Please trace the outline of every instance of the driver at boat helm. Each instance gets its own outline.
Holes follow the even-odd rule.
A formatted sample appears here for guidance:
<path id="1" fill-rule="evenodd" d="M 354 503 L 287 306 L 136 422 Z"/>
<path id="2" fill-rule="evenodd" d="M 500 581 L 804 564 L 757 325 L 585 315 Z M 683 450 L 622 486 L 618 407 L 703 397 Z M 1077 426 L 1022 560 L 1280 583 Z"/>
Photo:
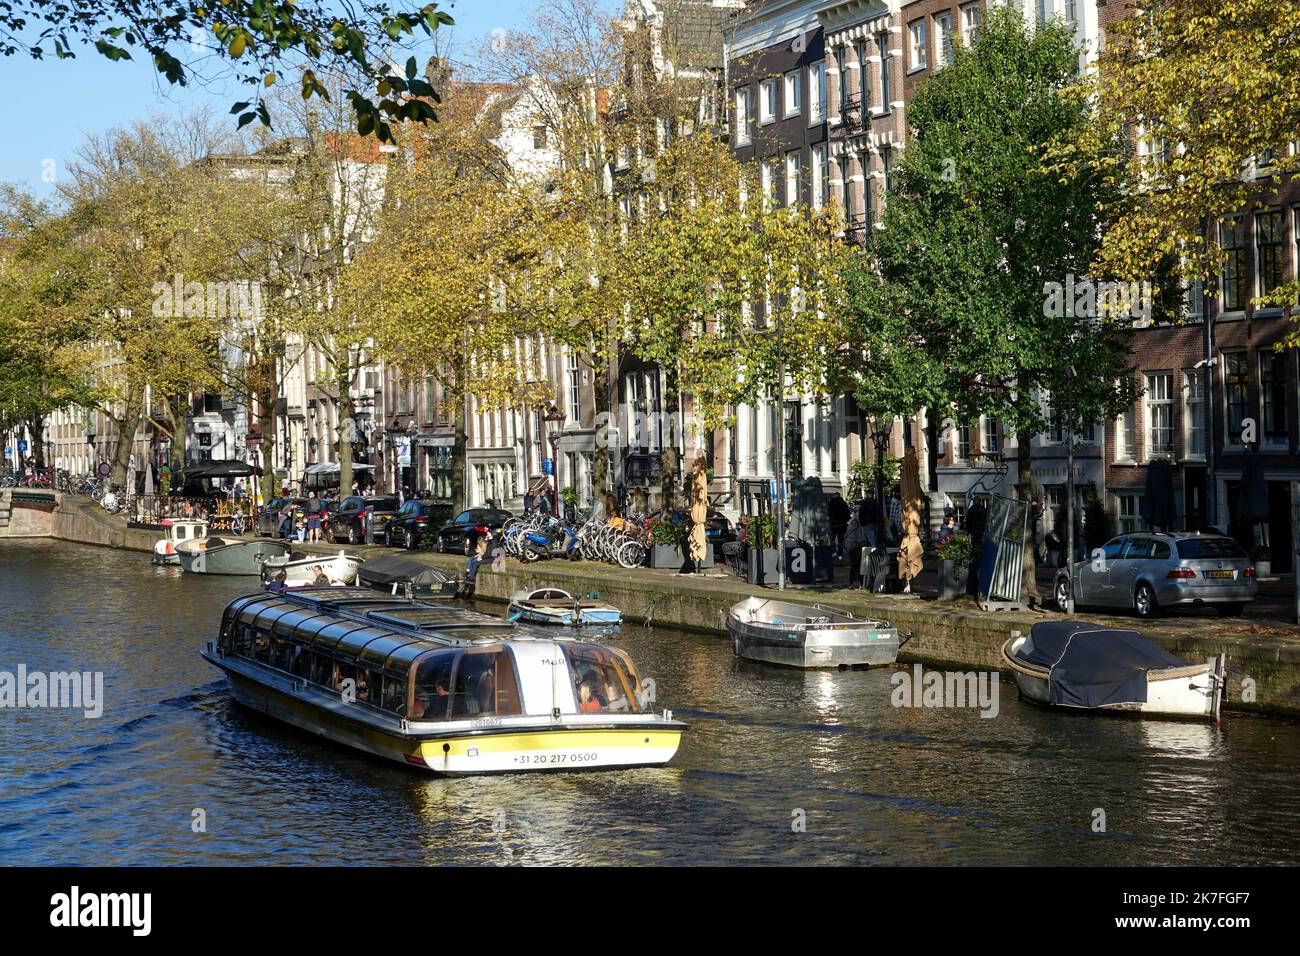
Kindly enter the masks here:
<path id="1" fill-rule="evenodd" d="M 594 684 L 585 678 L 578 686 L 578 708 L 581 713 L 598 713 L 601 709 L 601 703 L 595 695 Z"/>

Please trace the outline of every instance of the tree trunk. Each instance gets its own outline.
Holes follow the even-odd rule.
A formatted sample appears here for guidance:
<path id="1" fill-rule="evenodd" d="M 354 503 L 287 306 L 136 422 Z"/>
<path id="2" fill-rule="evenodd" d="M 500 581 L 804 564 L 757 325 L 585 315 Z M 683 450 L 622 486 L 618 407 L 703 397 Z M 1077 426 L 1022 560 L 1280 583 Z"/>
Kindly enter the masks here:
<path id="1" fill-rule="evenodd" d="M 263 441 L 261 458 L 263 471 L 260 481 L 263 503 L 268 502 L 277 497 L 275 467 L 276 453 L 278 442 L 278 432 L 275 426 L 274 415 L 275 396 L 272 390 L 263 386 L 263 390 L 258 396 L 258 419 Z"/>
<path id="2" fill-rule="evenodd" d="M 610 398 L 610 386 L 612 375 L 609 361 L 593 361 L 593 392 L 597 426 L 593 470 L 593 494 L 596 500 L 603 502 L 605 494 L 613 492 L 611 456 L 614 451 L 610 446 L 616 444 L 611 436 L 618 426 Z M 600 426 L 602 419 L 605 423 L 603 435 Z"/>
<path id="3" fill-rule="evenodd" d="M 352 377 L 350 349 L 342 352 L 343 365 L 339 371 L 337 382 L 338 392 L 338 419 L 336 448 L 338 462 L 340 467 L 339 480 L 339 496 L 343 497 L 351 494 L 353 475 L 353 438 L 355 434 L 354 407 L 350 389 Z"/>
<path id="4" fill-rule="evenodd" d="M 127 472 L 136 434 L 143 420 L 143 389 L 132 390 L 128 398 L 126 410 L 120 422 L 110 475 L 110 485 L 121 487 L 125 486 Z"/>
<path id="5" fill-rule="evenodd" d="M 41 472 L 46 466 L 45 447 L 44 424 L 43 416 L 36 415 L 28 421 L 28 430 L 32 436 L 33 454 L 36 469 Z"/>
<path id="6" fill-rule="evenodd" d="M 169 455 L 173 476 L 177 476 L 184 470 L 186 458 L 188 431 L 188 426 L 192 413 L 192 407 L 188 396 L 183 396 L 173 402 L 169 401 L 172 414 L 172 435 Z"/>
<path id="7" fill-rule="evenodd" d="M 1028 505 L 1033 499 L 1032 455 L 1031 441 L 1028 435 L 1021 435 L 1018 430 L 1017 453 L 1017 469 L 1018 481 L 1016 487 L 1018 497 Z M 1037 588 L 1035 555 L 1031 527 L 1026 537 L 1023 560 L 1022 601 L 1038 606 L 1041 599 Z"/>
<path id="8" fill-rule="evenodd" d="M 463 396 L 455 403 L 454 422 L 454 437 L 451 460 L 450 495 L 453 515 L 458 514 L 467 507 L 465 496 L 465 482 L 467 437 L 466 404 Z M 525 481 L 530 480 L 525 475 Z"/>
<path id="9" fill-rule="evenodd" d="M 664 395 L 661 414 L 664 419 L 662 431 L 669 440 L 665 441 L 660 450 L 661 478 L 661 507 L 671 509 L 676 506 L 679 496 L 677 465 L 681 457 L 683 438 L 676 427 L 679 408 L 678 378 L 674 364 L 670 362 L 662 371 Z"/>

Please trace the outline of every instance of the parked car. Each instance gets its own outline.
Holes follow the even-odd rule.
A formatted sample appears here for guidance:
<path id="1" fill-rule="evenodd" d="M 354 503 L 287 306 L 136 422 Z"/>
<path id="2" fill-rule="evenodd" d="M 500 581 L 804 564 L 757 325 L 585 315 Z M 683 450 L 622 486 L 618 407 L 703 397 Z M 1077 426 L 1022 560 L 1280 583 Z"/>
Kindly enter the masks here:
<path id="1" fill-rule="evenodd" d="M 1239 616 L 1247 603 L 1256 599 L 1258 588 L 1255 568 L 1246 551 L 1234 540 L 1223 535 L 1192 532 L 1126 534 L 1110 540 L 1094 557 L 1075 563 L 1075 605 L 1132 609 L 1141 618 L 1152 618 L 1163 610 L 1212 605 L 1222 616 Z M 1064 568 L 1057 575 L 1054 592 L 1059 607 L 1064 608 L 1070 589 Z"/>
<path id="2" fill-rule="evenodd" d="M 738 539 L 738 534 L 729 519 L 719 511 L 711 509 L 707 512 L 706 525 L 706 537 L 709 543 L 717 547 L 724 543 Z M 675 523 L 690 524 L 689 511 L 675 510 L 671 512 L 658 511 L 652 514 L 649 518 L 657 520 L 661 515 L 665 515 Z"/>
<path id="3" fill-rule="evenodd" d="M 450 510 L 448 506 L 420 500 L 412 500 L 405 503 L 394 518 L 387 524 L 386 541 L 391 547 L 404 547 L 408 549 L 418 549 L 427 541 L 432 540 L 439 525 L 446 521 Z"/>
<path id="4" fill-rule="evenodd" d="M 513 516 L 506 511 L 483 508 L 465 510 L 437 531 L 435 548 L 442 553 L 459 551 L 468 555 L 472 553 L 479 538 L 486 534 L 499 532 L 504 523 Z"/>
<path id="5" fill-rule="evenodd" d="M 373 509 L 373 535 L 376 542 L 384 541 L 387 525 L 397 512 L 399 505 L 396 496 L 350 496 L 340 501 L 337 508 L 330 512 L 329 538 L 337 543 L 359 544 L 365 542 L 365 515 L 367 507 Z"/>
<path id="6" fill-rule="evenodd" d="M 273 499 L 262 507 L 256 516 L 255 531 L 257 536 L 278 537 L 280 532 L 280 526 L 285 509 L 294 507 L 303 508 L 306 502 L 305 498 L 279 497 Z"/>

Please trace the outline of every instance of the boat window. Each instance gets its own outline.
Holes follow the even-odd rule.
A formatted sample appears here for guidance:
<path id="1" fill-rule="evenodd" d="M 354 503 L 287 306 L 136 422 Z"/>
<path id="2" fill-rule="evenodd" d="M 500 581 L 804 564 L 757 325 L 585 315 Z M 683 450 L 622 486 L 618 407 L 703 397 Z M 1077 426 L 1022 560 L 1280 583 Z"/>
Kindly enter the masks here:
<path id="1" fill-rule="evenodd" d="M 378 671 L 374 671 L 364 668 L 357 668 L 357 679 L 356 698 L 357 702 L 378 705 L 382 681 L 382 674 Z"/>
<path id="2" fill-rule="evenodd" d="M 515 716 L 521 713 L 516 675 L 511 654 L 505 646 L 468 650 L 461 657 L 456 670 L 452 700 L 452 719 L 485 715 L 502 716 Z"/>
<path id="3" fill-rule="evenodd" d="M 254 640 L 253 655 L 254 659 L 263 663 L 270 664 L 272 660 L 271 653 L 272 642 L 270 632 L 260 629 L 256 629 Z"/>
<path id="4" fill-rule="evenodd" d="M 333 659 L 323 654 L 316 653 L 312 655 L 311 682 L 326 687 L 333 688 L 335 684 L 335 663 Z"/>
<path id="5" fill-rule="evenodd" d="M 416 665 L 412 719 L 447 719 L 454 662 L 461 652 L 457 648 L 432 653 L 420 659 Z"/>
<path id="6" fill-rule="evenodd" d="M 566 644 L 563 649 L 568 663 L 579 711 L 583 713 L 614 712 L 635 712 L 637 708 L 635 694 L 631 693 L 618 657 L 608 649 L 589 645 L 574 645 Z"/>
<path id="7" fill-rule="evenodd" d="M 245 624 L 235 624 L 234 629 L 234 639 L 233 650 L 236 655 L 247 657 L 252 656 L 252 651 L 254 628 Z"/>
<path id="8" fill-rule="evenodd" d="M 406 681 L 385 674 L 383 681 L 382 701 L 381 705 L 383 709 L 405 717 L 406 693 Z"/>
<path id="9" fill-rule="evenodd" d="M 353 664 L 336 664 L 333 689 L 343 695 L 348 689 L 348 682 L 351 682 L 351 690 L 356 695 L 358 691 L 358 685 L 357 668 Z"/>

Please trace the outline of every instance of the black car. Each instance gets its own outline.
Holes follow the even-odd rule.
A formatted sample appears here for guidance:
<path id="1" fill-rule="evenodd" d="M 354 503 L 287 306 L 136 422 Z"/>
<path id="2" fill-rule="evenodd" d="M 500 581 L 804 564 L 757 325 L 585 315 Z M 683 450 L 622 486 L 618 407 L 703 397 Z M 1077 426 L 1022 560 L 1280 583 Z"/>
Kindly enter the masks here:
<path id="1" fill-rule="evenodd" d="M 436 528 L 448 518 L 449 506 L 436 504 L 426 501 L 412 500 L 406 502 L 394 518 L 388 523 L 386 531 L 386 540 L 389 546 L 417 549 L 436 532 Z"/>
<path id="2" fill-rule="evenodd" d="M 256 516 L 255 532 L 258 536 L 279 537 L 283 513 L 286 509 L 305 508 L 306 498 L 279 497 L 272 500 L 262 507 Z"/>
<path id="3" fill-rule="evenodd" d="M 436 548 L 440 552 L 460 551 L 468 555 L 472 553 L 479 538 L 486 534 L 499 532 L 504 523 L 513 516 L 507 511 L 483 508 L 465 510 L 437 531 Z"/>
<path id="4" fill-rule="evenodd" d="M 706 528 L 706 538 L 709 543 L 717 546 L 727 542 L 737 540 L 738 536 L 733 526 L 727 517 L 719 511 L 711 509 L 707 512 L 705 524 Z M 690 525 L 689 511 L 679 510 L 669 512 L 656 512 L 651 515 L 651 519 L 656 520 L 664 517 L 676 523 Z"/>
<path id="5" fill-rule="evenodd" d="M 384 541 L 387 526 L 398 510 L 398 500 L 391 496 L 376 496 L 370 497 L 350 496 L 341 500 L 336 508 L 330 512 L 329 537 L 337 543 L 342 542 L 355 545 L 365 542 L 366 533 L 365 529 L 366 509 L 373 509 L 373 534 L 375 542 Z"/>

